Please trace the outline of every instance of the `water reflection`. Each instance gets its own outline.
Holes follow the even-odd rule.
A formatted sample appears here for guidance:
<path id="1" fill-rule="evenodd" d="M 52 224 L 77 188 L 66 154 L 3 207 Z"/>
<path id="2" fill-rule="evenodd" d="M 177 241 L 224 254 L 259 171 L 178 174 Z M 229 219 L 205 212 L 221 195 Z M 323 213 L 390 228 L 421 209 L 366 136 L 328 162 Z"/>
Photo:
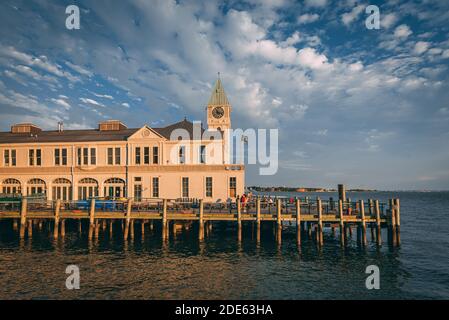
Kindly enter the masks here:
<path id="1" fill-rule="evenodd" d="M 449 291 L 443 279 L 447 279 L 448 270 L 439 259 L 442 253 L 427 252 L 435 259 L 427 262 L 421 258 L 428 247 L 420 248 L 415 235 L 421 231 L 410 232 L 412 210 L 407 211 L 407 200 L 402 197 L 403 221 L 403 247 L 391 249 L 384 240 L 382 247 L 376 244 L 376 229 L 373 236 L 367 229 L 368 242 L 366 246 L 357 246 L 356 234 L 350 235 L 348 230 L 344 247 L 340 245 L 340 234 L 338 228 L 334 234 L 330 228 L 325 230 L 323 246 L 316 245 L 313 231 L 310 237 L 307 230 L 302 233 L 299 246 L 295 226 L 287 226 L 280 232 L 268 224 L 263 223 L 260 229 L 252 223 L 243 222 L 240 231 L 235 224 L 215 223 L 211 227 L 206 223 L 204 240 L 198 239 L 198 226 L 194 224 L 182 227 L 170 225 L 168 240 L 163 240 L 161 224 L 147 222 L 142 233 L 142 225 L 137 221 L 127 240 L 123 237 L 124 228 L 119 221 L 110 224 L 100 225 L 98 237 L 89 238 L 88 224 L 67 221 L 65 237 L 54 239 L 52 230 L 45 224 L 35 226 L 31 238 L 20 239 L 18 229 L 4 221 L 0 222 L 0 299 L 32 298 L 41 299 L 75 298 L 88 299 L 100 298 L 113 299 L 260 299 L 340 299 L 423 298 L 444 296 Z M 70 291 L 65 288 L 65 269 L 68 264 L 78 264 L 81 274 L 81 290 Z M 381 290 L 366 290 L 365 285 L 365 268 L 371 264 L 379 265 L 381 272 Z M 431 286 L 438 287 L 438 293 L 433 292 Z M 420 233 L 419 241 L 423 241 L 425 234 Z"/>

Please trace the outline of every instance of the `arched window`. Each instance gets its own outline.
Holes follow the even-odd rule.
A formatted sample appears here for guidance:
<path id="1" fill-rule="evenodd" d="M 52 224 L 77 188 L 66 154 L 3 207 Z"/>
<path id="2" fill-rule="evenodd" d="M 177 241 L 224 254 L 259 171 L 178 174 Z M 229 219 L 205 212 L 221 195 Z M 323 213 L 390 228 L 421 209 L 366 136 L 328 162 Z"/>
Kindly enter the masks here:
<path id="1" fill-rule="evenodd" d="M 104 195 L 113 198 L 125 197 L 125 182 L 123 179 L 117 178 L 108 178 L 104 183 Z"/>
<path id="2" fill-rule="evenodd" d="M 98 189 L 99 191 L 97 179 L 96 180 L 92 178 L 84 178 L 79 181 L 78 186 L 78 199 L 81 200 L 86 200 L 90 198 L 97 197 L 98 197 Z"/>
<path id="3" fill-rule="evenodd" d="M 44 180 L 37 178 L 32 178 L 34 179 L 30 179 L 27 184 L 27 191 L 28 195 L 46 195 L 46 184 Z"/>
<path id="4" fill-rule="evenodd" d="M 7 178 L 9 179 L 5 179 L 2 183 L 3 189 L 2 187 L 2 192 L 5 194 L 20 194 L 21 192 L 21 184 L 19 180 L 12 178 Z"/>
<path id="5" fill-rule="evenodd" d="M 52 186 L 52 196 L 54 200 L 58 199 L 63 201 L 72 200 L 72 186 L 71 181 L 65 178 L 58 178 L 53 181 Z"/>

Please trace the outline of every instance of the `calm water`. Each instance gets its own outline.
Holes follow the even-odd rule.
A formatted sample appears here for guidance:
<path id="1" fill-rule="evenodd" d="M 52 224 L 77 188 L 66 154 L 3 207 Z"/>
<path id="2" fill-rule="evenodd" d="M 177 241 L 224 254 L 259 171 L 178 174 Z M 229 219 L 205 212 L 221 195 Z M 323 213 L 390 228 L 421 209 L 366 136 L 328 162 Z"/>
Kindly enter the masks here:
<path id="1" fill-rule="evenodd" d="M 395 196 L 401 199 L 401 229 L 402 247 L 393 250 L 385 244 L 379 249 L 373 244 L 362 250 L 354 242 L 343 250 L 336 239 L 327 231 L 324 247 L 320 249 L 310 240 L 305 239 L 299 251 L 297 247 L 293 230 L 283 232 L 283 241 L 280 248 L 276 243 L 271 229 L 262 230 L 262 242 L 259 247 L 249 227 L 243 230 L 243 242 L 238 244 L 236 229 L 229 225 L 226 230 L 215 224 L 211 236 L 202 243 L 198 243 L 196 230 L 178 234 L 175 240 L 171 237 L 168 244 L 163 245 L 158 228 L 151 235 L 148 229 L 144 239 L 139 235 L 140 227 L 137 223 L 135 241 L 124 242 L 117 231 L 112 239 L 101 234 L 99 241 L 87 242 L 87 234 L 78 235 L 75 225 L 70 228 L 64 240 L 53 241 L 47 231 L 34 231 L 32 240 L 20 241 L 10 226 L 2 225 L 0 232 L 0 299 L 73 299 L 271 299 L 401 299 L 406 298 L 449 299 L 449 192 L 420 193 L 412 192 L 384 193 L 357 193 L 349 195 L 352 199 L 378 198 L 385 201 Z M 81 289 L 70 291 L 65 288 L 65 267 L 70 264 L 78 264 L 81 274 Z M 365 267 L 371 264 L 379 265 L 381 272 L 381 290 L 367 290 L 365 286 Z M 322 199 L 337 195 L 320 193 Z M 383 238 L 385 243 L 387 235 L 384 231 Z"/>

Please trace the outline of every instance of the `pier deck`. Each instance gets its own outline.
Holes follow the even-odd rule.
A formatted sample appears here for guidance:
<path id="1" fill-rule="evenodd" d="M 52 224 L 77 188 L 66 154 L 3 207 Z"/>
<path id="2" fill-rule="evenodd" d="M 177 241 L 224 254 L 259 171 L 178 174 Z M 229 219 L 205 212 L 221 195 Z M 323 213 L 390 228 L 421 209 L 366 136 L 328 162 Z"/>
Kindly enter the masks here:
<path id="1" fill-rule="evenodd" d="M 356 226 L 359 244 L 366 245 L 366 228 L 371 227 L 372 236 L 376 232 L 376 243 L 381 246 L 381 228 L 388 228 L 388 244 L 395 246 L 400 244 L 400 210 L 399 199 L 390 199 L 388 205 L 375 200 L 364 201 L 360 200 L 355 202 L 338 200 L 304 199 L 286 199 L 276 198 L 274 202 L 265 198 L 256 197 L 254 201 L 243 204 L 238 199 L 233 203 L 208 203 L 201 200 L 187 203 L 171 199 L 142 199 L 136 202 L 132 199 L 112 200 L 66 201 L 48 201 L 23 198 L 19 201 L 0 201 L 0 220 L 10 219 L 16 225 L 20 224 L 20 237 L 24 237 L 26 229 L 33 229 L 33 221 L 43 221 L 51 223 L 54 229 L 54 237 L 63 236 L 66 220 L 89 220 L 89 237 L 97 237 L 100 223 L 105 227 L 107 220 L 111 227 L 113 221 L 124 221 L 124 237 L 128 238 L 130 228 L 134 229 L 134 221 L 141 222 L 144 228 L 145 223 L 157 221 L 162 226 L 162 239 L 168 238 L 168 223 L 198 223 L 198 239 L 204 239 L 204 226 L 219 221 L 237 223 L 239 238 L 241 238 L 241 227 L 243 222 L 256 224 L 259 236 L 261 223 L 271 223 L 277 228 L 276 237 L 280 242 L 283 225 L 287 223 L 296 225 L 297 231 L 297 241 L 301 243 L 301 232 L 307 232 L 310 236 L 313 232 L 318 244 L 323 245 L 323 227 L 332 227 L 333 233 L 337 227 L 340 231 L 340 239 L 343 245 L 346 241 L 348 231 L 352 235 L 352 228 Z M 32 231 L 28 230 L 28 235 L 32 235 Z"/>

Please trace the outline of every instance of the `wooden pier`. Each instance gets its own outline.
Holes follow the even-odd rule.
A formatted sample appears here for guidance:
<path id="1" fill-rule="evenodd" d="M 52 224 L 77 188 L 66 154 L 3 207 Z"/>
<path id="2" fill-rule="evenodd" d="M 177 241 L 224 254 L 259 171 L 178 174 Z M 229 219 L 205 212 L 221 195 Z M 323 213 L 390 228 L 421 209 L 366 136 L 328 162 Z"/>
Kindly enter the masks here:
<path id="1" fill-rule="evenodd" d="M 64 237 L 66 220 L 79 220 L 79 230 L 82 230 L 83 221 L 89 222 L 88 239 L 98 238 L 100 229 L 105 233 L 108 228 L 111 236 L 113 231 L 113 223 L 119 223 L 125 239 L 134 238 L 136 220 L 141 226 L 141 232 L 144 233 L 146 224 L 152 230 L 155 222 L 161 225 L 161 238 L 168 241 L 170 222 L 175 229 L 178 224 L 198 224 L 198 240 L 204 240 L 205 232 L 211 232 L 213 222 L 222 222 L 235 223 L 237 227 L 237 238 L 242 241 L 242 224 L 251 223 L 256 227 L 257 241 L 260 242 L 260 232 L 262 224 L 271 224 L 275 232 L 275 238 L 280 243 L 282 238 L 282 230 L 291 225 L 296 226 L 297 244 L 301 245 L 301 238 L 305 236 L 315 240 L 318 245 L 324 245 L 323 231 L 329 227 L 334 236 L 339 229 L 339 240 L 343 246 L 347 244 L 348 232 L 351 236 L 354 228 L 357 233 L 357 243 L 363 246 L 367 246 L 367 228 L 371 230 L 371 240 L 382 246 L 382 228 L 388 229 L 388 244 L 392 246 L 400 246 L 400 199 L 390 199 L 388 205 L 377 200 L 359 201 L 345 200 L 297 198 L 273 198 L 257 196 L 243 205 L 237 196 L 236 202 L 222 203 L 211 203 L 201 200 L 188 202 L 170 199 L 142 199 L 136 202 L 132 199 L 75 201 L 63 202 L 59 200 L 51 201 L 23 198 L 19 201 L 0 202 L 0 220 L 12 220 L 13 228 L 18 231 L 20 238 L 32 237 L 33 226 L 45 223 L 53 228 L 53 238 Z"/>

